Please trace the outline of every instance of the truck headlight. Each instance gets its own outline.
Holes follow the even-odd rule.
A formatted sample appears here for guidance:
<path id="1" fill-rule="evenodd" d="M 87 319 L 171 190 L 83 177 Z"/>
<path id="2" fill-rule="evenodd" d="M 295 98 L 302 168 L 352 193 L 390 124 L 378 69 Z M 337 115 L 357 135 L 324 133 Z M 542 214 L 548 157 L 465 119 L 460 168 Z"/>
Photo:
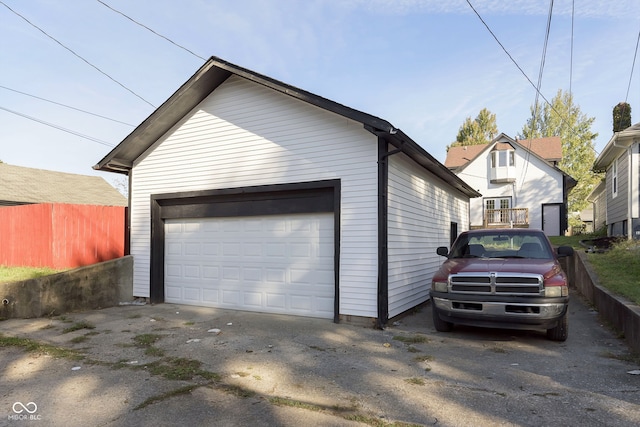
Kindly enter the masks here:
<path id="1" fill-rule="evenodd" d="M 566 286 L 553 286 L 549 287 L 545 287 L 545 296 L 548 297 L 559 297 L 568 296 L 568 287 Z"/>
<path id="2" fill-rule="evenodd" d="M 448 292 L 448 283 L 446 282 L 437 282 L 437 281 L 432 283 L 432 287 L 434 291 L 439 292 Z"/>

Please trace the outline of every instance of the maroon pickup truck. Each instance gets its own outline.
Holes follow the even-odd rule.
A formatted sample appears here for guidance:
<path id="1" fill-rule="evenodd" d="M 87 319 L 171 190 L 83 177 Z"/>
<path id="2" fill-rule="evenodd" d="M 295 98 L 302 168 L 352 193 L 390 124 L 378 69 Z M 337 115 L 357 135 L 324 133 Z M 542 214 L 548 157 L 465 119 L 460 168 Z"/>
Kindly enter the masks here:
<path id="1" fill-rule="evenodd" d="M 444 332 L 450 331 L 454 324 L 513 329 L 545 329 L 550 340 L 566 341 L 568 334 L 567 310 L 569 298 L 567 277 L 560 267 L 557 257 L 574 255 L 571 247 L 558 247 L 555 253 L 547 237 L 541 230 L 529 229 L 483 229 L 460 233 L 449 252 L 446 247 L 438 247 L 437 254 L 448 257 L 433 277 L 431 291 L 433 322 L 437 331 Z"/>

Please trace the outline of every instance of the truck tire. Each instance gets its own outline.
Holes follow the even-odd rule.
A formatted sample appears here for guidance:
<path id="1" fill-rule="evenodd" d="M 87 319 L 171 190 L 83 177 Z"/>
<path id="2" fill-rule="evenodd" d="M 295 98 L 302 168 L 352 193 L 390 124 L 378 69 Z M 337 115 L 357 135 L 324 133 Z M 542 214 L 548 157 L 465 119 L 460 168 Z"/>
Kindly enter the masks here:
<path id="1" fill-rule="evenodd" d="M 554 341 L 565 341 L 568 336 L 568 318 L 566 312 L 559 321 L 556 327 L 547 330 L 547 338 Z"/>
<path id="2" fill-rule="evenodd" d="M 450 332 L 453 328 L 453 323 L 442 320 L 439 316 L 437 312 L 437 310 L 434 304 L 432 302 L 432 313 L 433 323 L 436 330 L 436 331 L 441 332 Z"/>

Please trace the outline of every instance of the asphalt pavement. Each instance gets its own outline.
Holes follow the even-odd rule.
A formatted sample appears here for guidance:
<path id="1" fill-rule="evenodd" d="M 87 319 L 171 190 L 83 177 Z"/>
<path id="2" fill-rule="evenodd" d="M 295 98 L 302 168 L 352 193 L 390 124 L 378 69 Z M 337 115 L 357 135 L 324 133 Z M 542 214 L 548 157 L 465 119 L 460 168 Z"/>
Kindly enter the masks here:
<path id="1" fill-rule="evenodd" d="M 569 316 L 569 339 L 563 343 L 548 341 L 543 331 L 516 331 L 458 327 L 449 333 L 438 333 L 433 328 L 429 303 L 391 324 L 384 330 L 348 323 L 335 324 L 328 320 L 165 304 L 116 307 L 47 318 L 0 320 L 0 426 L 168 426 L 188 424 L 194 426 L 363 426 L 367 425 L 508 426 L 576 425 L 585 426 L 640 426 L 640 359 L 630 354 L 626 345 L 599 322 L 598 314 L 573 295 Z"/>

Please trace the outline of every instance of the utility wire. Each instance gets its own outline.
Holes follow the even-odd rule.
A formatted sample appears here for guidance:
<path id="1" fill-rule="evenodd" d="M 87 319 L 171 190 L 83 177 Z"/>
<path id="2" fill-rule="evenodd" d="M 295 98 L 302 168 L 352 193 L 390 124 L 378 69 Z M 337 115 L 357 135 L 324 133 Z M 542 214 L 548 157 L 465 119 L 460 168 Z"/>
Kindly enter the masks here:
<path id="1" fill-rule="evenodd" d="M 194 56 L 205 61 L 207 59 L 197 54 L 185 47 L 177 43 L 165 36 L 159 33 L 147 26 L 141 23 L 122 12 L 118 10 L 107 4 L 101 0 L 97 0 L 98 2 L 114 12 L 119 14 L 127 19 L 149 31 L 155 35 L 164 39 L 165 40 L 182 49 Z"/>
<path id="2" fill-rule="evenodd" d="M 114 82 L 132 94 L 152 107 L 156 108 L 154 105 L 138 94 L 126 86 L 115 79 L 95 65 L 90 62 L 68 47 L 39 27 L 30 21 L 25 17 L 11 8 L 1 0 L 0 3 L 8 9 L 13 13 L 21 18 L 25 21 L 30 25 L 38 30 L 46 36 L 62 47 L 87 64 Z"/>
<path id="3" fill-rule="evenodd" d="M 539 90 L 507 50 L 487 24 L 478 12 L 471 3 L 470 0 L 465 0 L 486 28 L 510 59 L 530 84 L 543 99 L 549 105 L 553 108 L 551 104 L 539 91 Z"/>
<path id="4" fill-rule="evenodd" d="M 639 32 L 635 50 L 634 57 L 631 69 L 630 77 L 626 94 L 625 99 L 625 104 L 627 101 L 632 81 L 632 78 L 634 69 L 639 46 L 640 42 L 640 32 Z"/>
<path id="5" fill-rule="evenodd" d="M 466 0 L 469 5 L 474 12 L 478 17 L 483 24 L 503 50 L 520 71 L 527 80 L 534 88 L 536 90 L 536 94 L 543 98 L 543 99 L 553 112 L 558 115 L 563 122 L 568 122 L 566 117 L 556 110 L 555 108 L 546 98 L 535 85 L 509 53 L 477 11 L 471 3 L 470 0 Z M 597 154 L 598 154 L 594 147 L 590 146 L 591 149 Z"/>
<path id="6" fill-rule="evenodd" d="M 22 117 L 45 125 L 80 137 L 109 147 L 113 147 L 116 145 L 97 139 L 71 130 L 58 125 L 53 124 L 36 118 L 13 110 L 0 106 L 0 110 L 3 110 L 8 112 Z"/>
<path id="7" fill-rule="evenodd" d="M 572 85 L 573 65 L 573 61 L 574 39 L 574 28 L 575 6 L 575 0 L 572 0 L 571 26 L 571 33 L 570 56 L 570 65 L 569 88 L 569 93 L 571 97 L 570 99 L 572 100 Z"/>
<path id="8" fill-rule="evenodd" d="M 540 64 L 539 72 L 534 105 L 534 112 L 533 117 L 534 121 L 538 117 L 539 99 L 542 82 L 543 72 L 546 59 L 546 55 L 551 25 L 553 6 L 553 0 L 551 0 L 549 9 L 542 54 Z M 532 134 L 528 140 L 528 141 L 525 165 L 521 178 L 521 189 L 523 187 L 528 169 L 529 161 L 531 153 L 531 146 L 533 138 Z"/>
<path id="9" fill-rule="evenodd" d="M 17 93 L 37 99 L 70 109 L 90 115 L 114 122 L 118 123 L 132 127 L 136 126 L 119 120 L 118 120 L 94 113 L 78 108 L 64 104 L 44 98 L 31 94 L 14 89 L 1 85 L 0 84 L 0 88 Z"/>

